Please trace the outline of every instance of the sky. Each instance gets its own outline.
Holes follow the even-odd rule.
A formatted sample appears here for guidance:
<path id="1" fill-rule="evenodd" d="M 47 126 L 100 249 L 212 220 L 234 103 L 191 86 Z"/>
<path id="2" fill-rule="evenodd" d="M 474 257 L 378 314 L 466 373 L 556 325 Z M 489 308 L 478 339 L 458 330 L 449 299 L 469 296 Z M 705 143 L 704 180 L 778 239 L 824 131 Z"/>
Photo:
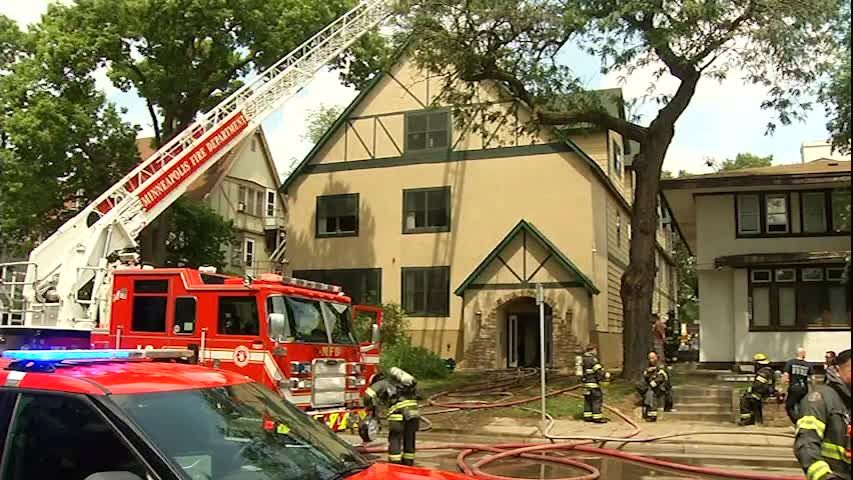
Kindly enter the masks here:
<path id="1" fill-rule="evenodd" d="M 663 168 L 676 172 L 683 169 L 693 173 L 709 172 L 704 160 L 709 157 L 721 161 L 743 152 L 764 156 L 773 154 L 774 164 L 795 163 L 800 161 L 800 147 L 803 142 L 824 141 L 828 136 L 823 108 L 819 105 L 809 113 L 805 122 L 779 127 L 773 135 L 765 135 L 766 126 L 773 113 L 759 108 L 765 93 L 761 88 L 746 84 L 734 72 L 723 83 L 710 79 L 701 80 L 692 103 L 676 125 L 676 134 Z M 280 173 L 287 171 L 294 160 L 301 160 L 313 146 L 306 138 L 306 121 L 311 112 L 322 106 L 346 106 L 358 94 L 355 90 L 341 84 L 335 71 L 323 70 L 310 83 L 262 124 Z M 565 53 L 562 60 L 573 67 L 590 88 L 622 88 L 626 99 L 642 97 L 653 83 L 660 93 L 673 92 L 677 83 L 671 76 L 654 82 L 650 70 L 636 72 L 627 78 L 617 74 L 600 75 L 598 60 L 574 48 Z M 113 86 L 102 70 L 95 74 L 99 85 L 109 100 L 126 109 L 125 120 L 141 127 L 140 136 L 152 136 L 153 128 L 145 105 L 135 92 L 121 92 Z M 0 13 L 16 20 L 24 27 L 39 20 L 52 0 L 0 0 Z"/>

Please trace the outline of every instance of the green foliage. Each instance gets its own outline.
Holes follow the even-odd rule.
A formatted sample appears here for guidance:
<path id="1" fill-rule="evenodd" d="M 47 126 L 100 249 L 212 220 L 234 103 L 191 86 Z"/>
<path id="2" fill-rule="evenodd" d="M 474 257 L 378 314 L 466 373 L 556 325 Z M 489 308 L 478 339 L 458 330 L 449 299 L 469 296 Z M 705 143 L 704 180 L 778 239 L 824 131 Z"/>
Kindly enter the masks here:
<path id="1" fill-rule="evenodd" d="M 839 46 L 834 57 L 834 64 L 829 80 L 822 86 L 820 99 L 824 104 L 828 119 L 827 128 L 832 138 L 832 144 L 834 148 L 843 153 L 850 153 L 851 149 L 851 46 L 853 42 L 851 35 L 851 2 L 845 2 L 842 15 L 838 19 L 837 30 L 839 42 Z"/>
<path id="2" fill-rule="evenodd" d="M 3 233 L 2 241 L 8 254 L 21 257 L 39 241 L 53 233 L 60 225 L 77 213 L 78 205 L 86 205 L 124 175 L 137 161 L 135 142 L 136 129 L 123 122 L 118 111 L 97 89 L 92 78 L 76 76 L 70 68 L 54 71 L 47 69 L 46 59 L 51 58 L 52 50 L 35 42 L 33 34 L 20 32 L 14 23 L 0 16 L 0 45 L 3 49 L 0 59 L 0 229 Z"/>
<path id="3" fill-rule="evenodd" d="M 171 206 L 167 219 L 169 223 L 166 241 L 166 265 L 182 265 L 190 267 L 196 267 L 204 265 L 214 266 L 221 271 L 225 264 L 225 252 L 224 248 L 234 240 L 235 234 L 232 221 L 227 221 L 210 208 L 201 203 L 186 199 L 180 199 Z"/>
<path id="4" fill-rule="evenodd" d="M 319 107 L 309 112 L 307 118 L 307 133 L 304 138 L 316 144 L 320 141 L 325 134 L 333 125 L 343 111 L 343 107 L 339 106 L 332 106 L 322 105 Z"/>
<path id="5" fill-rule="evenodd" d="M 408 341 L 407 328 L 408 330 L 408 320 L 405 312 L 399 304 L 383 304 L 383 322 L 380 330 L 382 346 L 389 346 L 394 345 Z M 375 318 L 367 315 L 356 317 L 355 323 L 356 337 L 361 341 L 368 341 L 371 337 L 371 332 L 372 326 L 375 322 Z"/>
<path id="6" fill-rule="evenodd" d="M 437 379 L 446 378 L 450 373 L 442 359 L 432 351 L 421 347 L 413 346 L 406 336 L 404 340 L 392 345 L 384 345 L 380 361 L 382 368 L 387 370 L 393 367 L 398 367 L 413 375 L 418 379 Z"/>
<path id="7" fill-rule="evenodd" d="M 677 235 L 674 242 L 675 258 L 678 274 L 678 284 L 677 301 L 679 312 L 679 319 L 684 323 L 695 323 L 698 319 L 698 277 L 696 271 L 695 256 L 691 255 L 684 241 Z"/>
<path id="8" fill-rule="evenodd" d="M 727 171 L 738 170 L 746 168 L 765 167 L 772 165 L 773 155 L 763 157 L 748 153 L 738 153 L 734 159 L 726 159 L 719 168 L 720 171 Z"/>
<path id="9" fill-rule="evenodd" d="M 149 0 L 80 0 L 70 5 L 53 3 L 39 25 L 34 27 L 37 41 L 44 46 L 51 46 L 50 64 L 54 72 L 68 70 L 77 75 L 88 75 L 97 67 L 106 67 L 110 79 L 123 91 L 135 90 L 147 102 L 157 138 L 161 144 L 192 121 L 198 112 L 210 109 L 241 85 L 246 75 L 266 68 L 339 16 L 354 4 L 354 0 L 312 0 L 297 2 L 290 0 L 200 0 L 174 1 Z"/>

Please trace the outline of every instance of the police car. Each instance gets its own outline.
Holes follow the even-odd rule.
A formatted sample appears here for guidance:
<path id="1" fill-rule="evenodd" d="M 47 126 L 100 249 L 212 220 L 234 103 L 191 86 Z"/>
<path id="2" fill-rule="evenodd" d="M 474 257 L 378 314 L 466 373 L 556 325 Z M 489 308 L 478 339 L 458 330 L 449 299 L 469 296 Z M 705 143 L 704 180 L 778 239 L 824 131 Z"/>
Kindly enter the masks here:
<path id="1" fill-rule="evenodd" d="M 181 350 L 12 350 L 3 352 L 0 362 L 0 477 L 4 480 L 365 480 L 471 479 L 464 475 L 379 463 L 373 465 L 331 431 L 250 378 L 232 372 L 179 362 L 193 353 Z"/>

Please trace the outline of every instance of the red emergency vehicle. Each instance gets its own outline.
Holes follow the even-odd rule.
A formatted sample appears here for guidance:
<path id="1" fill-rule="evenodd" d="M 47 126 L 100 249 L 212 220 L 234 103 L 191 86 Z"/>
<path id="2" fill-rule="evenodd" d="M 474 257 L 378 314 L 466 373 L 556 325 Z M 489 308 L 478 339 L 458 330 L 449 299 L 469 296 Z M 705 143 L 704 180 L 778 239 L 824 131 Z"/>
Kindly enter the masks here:
<path id="1" fill-rule="evenodd" d="M 0 444 L 4 480 L 64 479 L 75 480 L 470 480 L 469 476 L 381 463 L 373 465 L 327 428 L 310 419 L 279 396 L 245 376 L 224 369 L 214 370 L 196 365 L 173 362 L 195 354 L 189 351 L 81 350 L 6 350 L 0 363 Z"/>
<path id="2" fill-rule="evenodd" d="M 194 352 L 193 362 L 209 367 L 228 370 L 245 375 L 264 385 L 337 431 L 353 428 L 368 412 L 360 406 L 360 400 L 376 371 L 379 361 L 378 335 L 367 343 L 359 344 L 353 330 L 354 309 L 376 314 L 375 333 L 381 323 L 381 310 L 369 307 L 354 307 L 339 287 L 325 284 L 264 273 L 255 279 L 221 275 L 205 269 L 147 269 L 133 268 L 113 271 L 113 296 L 110 311 L 92 333 L 92 347 L 98 349 L 132 348 L 137 349 L 187 349 Z"/>

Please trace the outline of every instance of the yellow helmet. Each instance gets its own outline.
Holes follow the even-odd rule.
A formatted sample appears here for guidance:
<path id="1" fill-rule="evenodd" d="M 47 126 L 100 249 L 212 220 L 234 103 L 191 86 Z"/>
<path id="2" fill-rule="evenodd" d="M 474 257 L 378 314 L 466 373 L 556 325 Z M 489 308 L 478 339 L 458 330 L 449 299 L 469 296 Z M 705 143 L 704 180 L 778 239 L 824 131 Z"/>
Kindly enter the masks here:
<path id="1" fill-rule="evenodd" d="M 754 361 L 760 364 L 769 364 L 770 362 L 768 358 L 765 354 L 761 353 L 759 353 L 754 356 Z"/>

